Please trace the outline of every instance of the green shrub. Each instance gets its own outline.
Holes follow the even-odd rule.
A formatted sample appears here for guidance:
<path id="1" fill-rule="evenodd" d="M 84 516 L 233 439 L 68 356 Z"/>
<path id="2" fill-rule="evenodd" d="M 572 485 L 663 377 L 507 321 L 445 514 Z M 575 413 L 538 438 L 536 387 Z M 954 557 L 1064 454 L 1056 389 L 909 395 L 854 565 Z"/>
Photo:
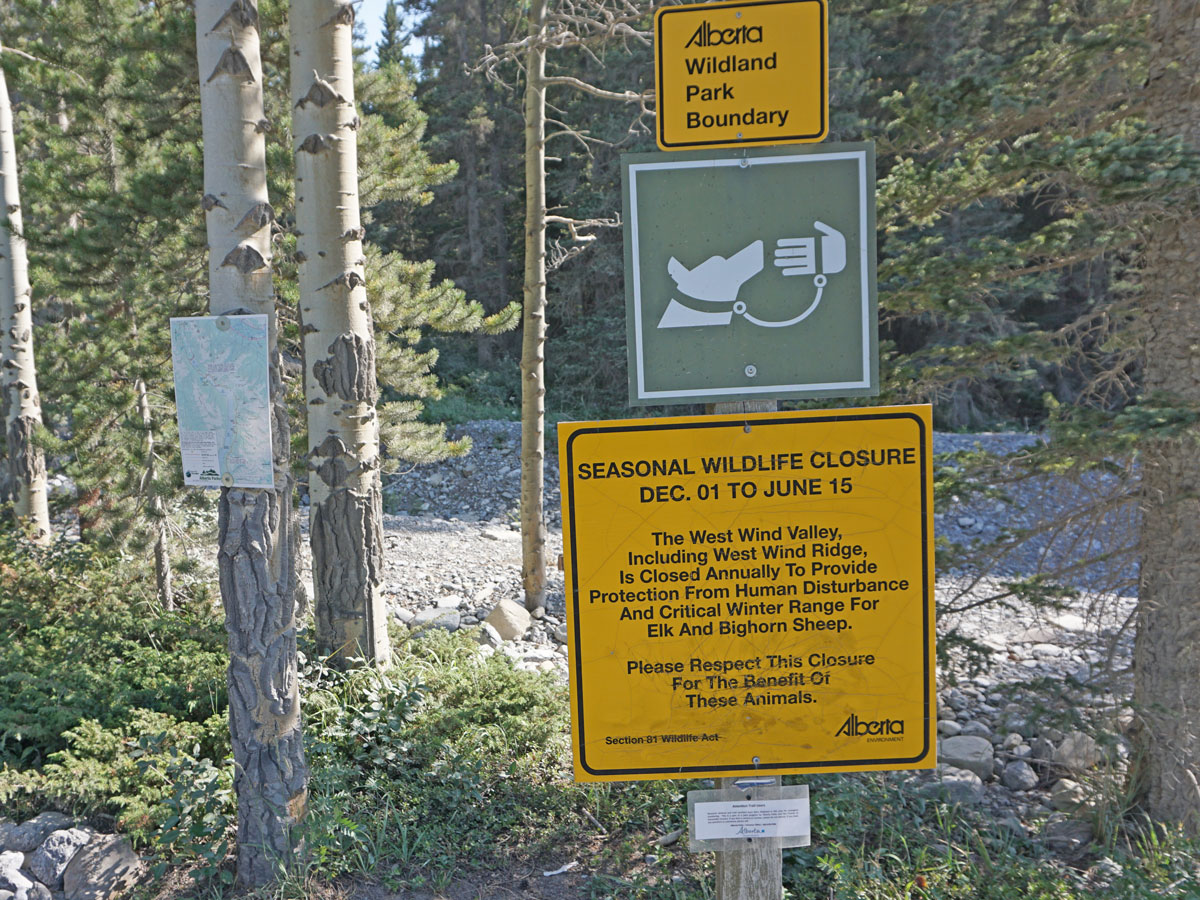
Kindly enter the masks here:
<path id="1" fill-rule="evenodd" d="M 132 561 L 96 553 L 83 545 L 61 542 L 44 551 L 19 543 L 11 534 L 0 532 L 0 719 L 0 765 L 21 769 L 41 767 L 53 754 L 67 748 L 68 734 L 87 719 L 116 732 L 131 724 L 146 711 L 163 713 L 170 721 L 202 723 L 225 710 L 225 639 L 222 625 L 207 596 L 188 597 L 182 613 L 162 613 L 153 602 L 153 580 Z M 206 731 L 203 755 L 224 756 Z"/>

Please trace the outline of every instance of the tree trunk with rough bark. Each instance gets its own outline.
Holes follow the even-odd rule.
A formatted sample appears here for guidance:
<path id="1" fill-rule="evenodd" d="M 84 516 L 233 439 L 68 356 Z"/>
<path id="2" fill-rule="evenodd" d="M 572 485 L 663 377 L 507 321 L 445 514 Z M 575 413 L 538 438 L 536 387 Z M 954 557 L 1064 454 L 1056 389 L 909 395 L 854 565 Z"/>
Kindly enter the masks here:
<path id="1" fill-rule="evenodd" d="M 156 476 L 156 442 L 147 386 L 144 380 L 139 378 L 135 384 L 139 414 L 146 436 L 146 463 L 141 482 L 141 493 L 148 498 L 148 504 L 155 534 L 154 549 L 156 592 L 161 607 L 168 612 L 175 609 L 170 561 L 167 510 L 162 497 L 155 493 L 154 484 Z"/>
<path id="2" fill-rule="evenodd" d="M 295 146 L 296 222 L 309 446 L 308 471 L 317 640 L 321 651 L 340 661 L 359 657 L 384 666 L 390 656 L 386 609 L 381 592 L 382 514 L 374 331 L 364 278 L 363 232 L 358 201 L 357 136 L 352 43 L 354 8 L 344 0 L 292 0 L 290 15 L 292 59 L 291 86 Z"/>
<path id="3" fill-rule="evenodd" d="M 1193 428 L 1189 435 L 1152 441 L 1143 449 L 1143 523 L 1135 665 L 1134 699 L 1139 715 L 1132 781 L 1145 810 L 1157 820 L 1182 824 L 1191 835 L 1200 834 L 1200 441 Z M 1200 411 L 1200 296 L 1196 288 L 1196 274 L 1200 269 L 1200 186 L 1179 191 L 1146 244 L 1144 291 L 1148 332 L 1145 354 L 1145 390 L 1172 404 Z M 1181 138 L 1193 152 L 1200 151 L 1200 9 L 1194 0 L 1159 0 L 1152 6 L 1150 75 L 1146 88 L 1146 106 L 1161 135 Z"/>
<path id="4" fill-rule="evenodd" d="M 543 40 L 546 17 L 546 0 L 532 0 L 529 16 L 530 45 L 526 55 L 526 79 L 524 101 L 525 131 L 525 180 L 526 196 L 524 297 L 521 365 L 522 385 L 522 410 L 521 491 L 522 575 L 526 607 L 532 610 L 544 606 L 546 593 L 546 530 L 544 514 L 544 416 L 545 410 L 544 353 L 546 334 L 546 306 L 545 87 L 544 82 L 546 53 Z"/>
<path id="5" fill-rule="evenodd" d="M 0 409 L 3 413 L 9 488 L 16 518 L 34 541 L 45 544 L 51 540 L 47 495 L 47 481 L 44 454 L 35 441 L 35 433 L 42 423 L 33 348 L 31 296 L 26 248 L 23 234 L 13 116 L 4 73 L 0 70 L 0 191 L 3 207 L 0 211 Z"/>
<path id="6" fill-rule="evenodd" d="M 237 881 L 247 888 L 272 883 L 295 860 L 298 826 L 306 811 L 308 774 L 302 745 L 296 645 L 296 532 L 292 511 L 292 480 L 288 461 L 290 433 L 284 401 L 271 269 L 271 231 L 274 218 L 267 194 L 264 130 L 270 125 L 264 116 L 257 8 L 253 0 L 196 0 L 197 40 L 204 149 L 205 208 L 209 248 L 210 312 L 215 315 L 242 312 L 268 315 L 275 485 L 273 489 L 222 488 L 219 509 L 219 577 L 229 639 L 229 715 L 234 756 L 238 822 Z"/>

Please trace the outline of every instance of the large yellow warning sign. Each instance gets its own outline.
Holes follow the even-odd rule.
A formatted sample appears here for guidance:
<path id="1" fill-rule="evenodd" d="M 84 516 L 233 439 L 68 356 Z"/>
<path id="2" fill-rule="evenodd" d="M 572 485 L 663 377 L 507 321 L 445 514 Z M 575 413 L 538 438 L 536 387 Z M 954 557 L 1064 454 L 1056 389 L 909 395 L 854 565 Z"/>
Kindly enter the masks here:
<path id="1" fill-rule="evenodd" d="M 815 142 L 824 139 L 828 130 L 828 20 L 825 0 L 753 0 L 744 2 L 663 7 L 656 15 L 656 63 L 657 143 L 662 150 Z"/>
<path id="2" fill-rule="evenodd" d="M 933 590 L 931 416 L 929 406 L 570 423 L 559 425 L 575 778 L 589 781 L 772 773 L 929 768 L 936 765 Z"/>

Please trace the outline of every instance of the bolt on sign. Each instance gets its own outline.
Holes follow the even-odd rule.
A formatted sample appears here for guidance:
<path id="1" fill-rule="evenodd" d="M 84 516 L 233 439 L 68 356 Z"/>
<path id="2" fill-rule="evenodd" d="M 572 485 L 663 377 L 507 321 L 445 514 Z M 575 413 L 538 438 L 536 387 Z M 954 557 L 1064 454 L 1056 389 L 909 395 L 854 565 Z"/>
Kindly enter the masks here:
<path id="1" fill-rule="evenodd" d="M 766 398 L 865 396 L 879 391 L 875 279 L 875 195 L 873 143 L 848 143 L 809 148 L 762 148 L 739 151 L 627 154 L 622 155 L 629 391 L 631 405 Z"/>
<path id="2" fill-rule="evenodd" d="M 658 10 L 655 21 L 657 124 L 657 144 L 662 150 L 773 145 L 822 141 L 828 129 L 828 14 L 825 0 L 760 0 L 749 2 L 672 6 Z"/>
<path id="3" fill-rule="evenodd" d="M 575 777 L 584 781 L 931 768 L 936 764 L 932 511 L 931 407 L 898 407 L 570 423 L 559 425 Z"/>

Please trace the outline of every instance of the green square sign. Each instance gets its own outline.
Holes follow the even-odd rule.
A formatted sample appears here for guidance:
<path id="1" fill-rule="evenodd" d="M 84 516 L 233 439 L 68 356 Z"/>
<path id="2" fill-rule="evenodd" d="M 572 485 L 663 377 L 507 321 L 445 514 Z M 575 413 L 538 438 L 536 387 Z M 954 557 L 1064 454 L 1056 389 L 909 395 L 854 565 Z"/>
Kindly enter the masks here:
<path id="1" fill-rule="evenodd" d="M 625 261 L 630 403 L 640 405 L 759 399 L 864 396 L 879 393 L 875 279 L 874 144 L 856 143 L 782 148 L 635 154 L 622 156 L 625 222 Z"/>

